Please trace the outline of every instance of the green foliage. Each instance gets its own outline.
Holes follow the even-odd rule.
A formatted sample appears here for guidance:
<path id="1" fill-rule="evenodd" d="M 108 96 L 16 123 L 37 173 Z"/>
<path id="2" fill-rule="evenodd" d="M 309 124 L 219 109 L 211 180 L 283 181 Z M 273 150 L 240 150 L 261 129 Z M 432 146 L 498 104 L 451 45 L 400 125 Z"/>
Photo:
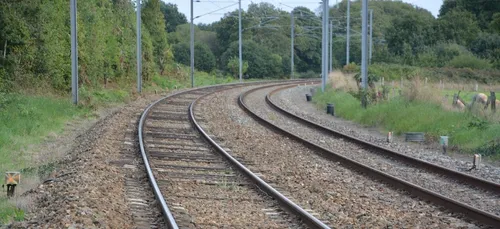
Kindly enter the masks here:
<path id="1" fill-rule="evenodd" d="M 305 79 L 314 78 L 319 78 L 320 76 L 321 75 L 311 70 L 308 70 L 310 71 L 300 73 L 298 74 L 298 78 L 307 78 Z"/>
<path id="2" fill-rule="evenodd" d="M 491 31 L 498 33 L 496 34 L 500 34 L 500 12 L 496 12 L 492 17 L 492 21 L 491 21 L 489 26 Z"/>
<path id="3" fill-rule="evenodd" d="M 272 53 L 267 49 L 259 45 L 255 42 L 251 40 L 243 40 L 243 60 L 248 62 L 248 69 L 247 74 L 249 78 L 257 78 L 278 77 L 283 76 L 282 64 L 282 60 L 280 56 Z M 232 57 L 238 56 L 238 42 L 233 42 L 230 46 L 228 50 L 222 55 L 221 60 L 224 66 L 228 66 L 227 62 L 228 63 Z M 229 72 L 231 70 L 226 68 Z"/>
<path id="4" fill-rule="evenodd" d="M 484 0 L 473 1 L 467 0 L 445 0 L 441 8 L 439 18 L 454 10 L 462 10 L 467 11 L 473 14 L 476 18 L 481 29 L 487 29 L 489 25 L 493 18 L 494 14 L 500 12 L 500 4 L 498 4 L 498 1 Z"/>
<path id="5" fill-rule="evenodd" d="M 200 43 L 195 43 L 195 66 L 198 70 L 202 71 L 209 72 L 215 69 L 216 60 L 214 55 L 210 49 L 206 44 Z"/>
<path id="6" fill-rule="evenodd" d="M 187 23 L 187 20 L 185 15 L 179 12 L 177 5 L 170 3 L 166 3 L 162 1 L 160 3 L 160 9 L 164 16 L 166 27 L 166 31 L 170 33 L 175 31 L 177 26 L 183 24 Z"/>
<path id="7" fill-rule="evenodd" d="M 163 89 L 175 89 L 180 88 L 184 86 L 180 82 L 175 79 L 171 79 L 157 75 L 158 76 L 154 76 L 152 80 L 156 85 Z"/>
<path id="8" fill-rule="evenodd" d="M 369 73 L 375 75 L 380 78 L 383 77 L 386 81 L 393 80 L 398 80 L 402 78 L 407 79 L 411 79 L 420 73 L 420 69 L 417 67 L 410 66 L 406 65 L 390 64 L 374 64 L 369 67 Z"/>
<path id="9" fill-rule="evenodd" d="M 469 45 L 469 47 L 474 54 L 480 56 L 478 57 L 485 58 L 495 60 L 500 60 L 500 33 L 498 34 L 482 33 Z"/>
<path id="10" fill-rule="evenodd" d="M 6 224 L 12 221 L 12 220 L 16 221 L 20 221 L 24 220 L 24 218 L 25 212 L 22 210 L 17 208 L 4 197 L 3 197 L 1 198 L 0 199 L 0 225 L 4 223 Z"/>
<path id="11" fill-rule="evenodd" d="M 439 40 L 456 43 L 462 45 L 466 45 L 475 39 L 480 30 L 474 15 L 467 11 L 456 9 L 454 9 L 444 15 L 438 19 L 437 24 L 439 33 L 437 35 L 443 37 Z"/>
<path id="12" fill-rule="evenodd" d="M 61 130 L 67 120 L 86 114 L 88 111 L 76 107 L 70 103 L 69 99 L 54 99 L 42 97 L 18 95 L 19 94 L 0 94 L 0 108 L 3 112 L 0 112 L 0 136 L 0 170 L 3 171 L 22 168 L 26 162 L 25 157 L 31 156 L 21 151 L 22 147 L 39 142 L 46 135 L 51 132 L 57 132 Z"/>
<path id="13" fill-rule="evenodd" d="M 403 98 L 399 98 L 369 106 L 367 109 L 362 109 L 360 100 L 347 93 L 338 91 L 328 90 L 324 93 L 320 92 L 312 99 L 319 107 L 324 107 L 327 103 L 331 103 L 335 104 L 337 115 L 343 118 L 355 121 L 366 126 L 377 127 L 400 134 L 407 132 L 425 132 L 430 139 L 437 139 L 443 135 L 450 136 L 450 146 L 458 148 L 467 152 L 475 152 L 479 149 L 484 148 L 498 155 L 499 150 L 495 151 L 492 149 L 498 149 L 498 143 L 497 137 L 500 136 L 500 124 L 484 123 L 468 113 L 463 113 L 443 110 L 440 106 L 427 101 L 417 101 L 409 102 Z M 475 123 L 471 128 L 470 123 Z M 497 143 L 493 144 L 495 140 Z"/>
<path id="14" fill-rule="evenodd" d="M 204 72 L 197 72 L 195 75 L 195 86 L 204 86 L 218 84 L 223 84 L 228 83 L 235 82 L 235 79 L 233 77 L 229 77 L 218 75 L 211 74 Z"/>
<path id="15" fill-rule="evenodd" d="M 173 55 L 167 42 L 167 35 L 165 29 L 166 28 L 164 16 L 161 10 L 160 4 L 160 0 L 147 0 L 144 5 L 141 16 L 145 26 L 148 30 L 150 34 L 155 34 L 152 36 L 153 46 L 153 52 L 154 58 L 160 70 L 161 74 L 163 74 L 167 64 L 173 60 Z"/>
<path id="16" fill-rule="evenodd" d="M 461 68 L 480 69 L 490 69 L 492 66 L 488 60 L 481 59 L 471 54 L 466 54 L 468 55 L 460 55 L 455 57 L 447 63 L 447 66 L 457 68 Z"/>
<path id="17" fill-rule="evenodd" d="M 360 66 L 359 66 L 355 63 L 350 63 L 348 64 L 343 67 L 343 71 L 347 73 L 352 73 L 359 72 L 360 70 Z"/>
<path id="18" fill-rule="evenodd" d="M 69 1 L 55 0 L 49 3 L 42 1 L 17 1 L 7 0 L 0 3 L 0 12 L 9 12 L 0 15 L 0 48 L 3 54 L 4 45 L 7 46 L 6 58 L 0 57 L 0 79 L 2 90 L 16 91 L 20 88 L 30 88 L 34 87 L 59 91 L 70 91 L 71 71 L 69 24 Z M 132 2 L 126 0 L 104 1 L 96 0 L 80 1 L 78 7 L 78 40 L 80 85 L 98 88 L 100 84 L 129 81 L 135 78 L 136 71 L 135 67 L 136 25 L 135 11 Z M 143 29 L 143 76 L 146 81 L 159 70 L 155 60 L 163 61 L 153 57 L 153 51 L 166 53 L 165 58 L 172 58 L 168 52 L 168 48 L 164 50 L 156 49 L 158 41 L 164 41 L 165 34 L 163 25 L 160 33 L 155 33 L 152 37 L 147 27 L 157 28 L 151 25 L 149 16 L 159 15 L 164 24 L 162 13 L 154 14 L 148 13 L 151 4 L 147 2 L 144 10 L 146 14 L 143 18 L 146 25 Z M 153 48 L 153 39 L 156 45 Z"/>
<path id="19" fill-rule="evenodd" d="M 235 78 L 238 78 L 239 74 L 239 58 L 235 57 L 233 57 L 228 61 L 227 66 L 227 67 L 232 74 Z M 242 73 L 243 75 L 247 72 L 248 68 L 248 61 L 244 61 L 242 64 Z"/>
<path id="20" fill-rule="evenodd" d="M 194 65 L 197 70 L 209 72 L 215 69 L 216 60 L 214 55 L 206 44 L 197 42 L 195 45 L 195 61 Z M 190 65 L 190 46 L 186 41 L 181 43 L 175 44 L 173 48 L 175 56 L 175 61 L 182 64 L 186 65 Z"/>

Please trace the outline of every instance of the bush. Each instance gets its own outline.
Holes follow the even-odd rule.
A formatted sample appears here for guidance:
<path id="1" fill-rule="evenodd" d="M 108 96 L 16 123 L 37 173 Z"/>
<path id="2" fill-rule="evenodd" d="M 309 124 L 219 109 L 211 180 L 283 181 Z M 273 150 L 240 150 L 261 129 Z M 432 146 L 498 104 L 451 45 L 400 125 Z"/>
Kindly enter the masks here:
<path id="1" fill-rule="evenodd" d="M 355 63 L 353 62 L 348 64 L 343 67 L 343 72 L 346 73 L 352 73 L 359 72 L 360 70 L 360 66 L 359 66 Z"/>
<path id="2" fill-rule="evenodd" d="M 209 72 L 215 69 L 216 59 L 214 55 L 207 45 L 202 43 L 197 42 L 195 45 L 195 67 L 197 70 Z M 190 66 L 190 46 L 188 42 L 183 42 L 177 44 L 173 46 L 174 52 L 174 57 L 176 62 L 181 63 L 185 65 Z"/>
<path id="3" fill-rule="evenodd" d="M 420 68 L 412 66 L 395 64 L 374 64 L 369 66 L 369 74 L 371 74 L 380 77 L 378 78 L 385 77 L 383 78 L 387 81 L 392 80 L 398 80 L 402 77 L 405 79 L 410 79 L 417 75 L 419 75 L 420 71 Z"/>
<path id="4" fill-rule="evenodd" d="M 321 75 L 311 70 L 308 70 L 310 71 L 300 73 L 298 74 L 298 78 L 319 78 L 320 76 Z"/>
<path id="5" fill-rule="evenodd" d="M 464 55 L 460 55 L 455 57 L 446 64 L 446 66 L 457 68 L 461 68 L 480 69 L 488 69 L 492 68 L 492 64 L 487 60 L 481 59 L 471 54 L 466 54 Z"/>

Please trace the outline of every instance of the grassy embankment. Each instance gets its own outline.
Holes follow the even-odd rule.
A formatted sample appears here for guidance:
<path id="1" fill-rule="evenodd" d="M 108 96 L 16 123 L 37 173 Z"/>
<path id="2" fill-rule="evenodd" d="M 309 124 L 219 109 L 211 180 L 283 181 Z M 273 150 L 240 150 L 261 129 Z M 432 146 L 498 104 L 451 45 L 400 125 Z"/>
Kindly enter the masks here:
<path id="1" fill-rule="evenodd" d="M 107 88 L 98 87 L 89 88 L 80 86 L 80 106 L 71 105 L 70 95 L 63 97 L 48 94 L 35 96 L 21 93 L 0 94 L 0 173 L 11 170 L 18 171 L 23 171 L 22 177 L 38 176 L 38 167 L 47 166 L 37 162 L 36 158 L 29 148 L 42 142 L 49 135 L 62 133 L 66 123 L 76 119 L 93 118 L 92 110 L 112 104 L 119 104 L 130 100 L 136 95 L 133 83 L 122 83 L 118 84 L 109 84 Z M 190 87 L 190 82 L 187 78 L 187 73 L 179 80 L 163 77 L 154 77 L 151 82 L 145 83 L 145 92 L 162 91 Z M 16 206 L 15 200 L 7 201 L 4 191 L 0 196 L 0 224 L 15 220 L 23 220 L 25 210 Z M 218 77 L 202 72 L 195 72 L 195 86 L 209 85 L 232 82 L 233 79 L 226 77 Z"/>
<path id="2" fill-rule="evenodd" d="M 494 114 L 477 107 L 471 111 L 459 111 L 451 108 L 451 98 L 445 99 L 444 94 L 452 95 L 453 90 L 441 90 L 436 86 L 419 86 L 419 83 L 412 82 L 408 87 L 402 88 L 402 95 L 395 95 L 389 100 L 370 104 L 367 109 L 361 108 L 359 99 L 353 90 L 346 90 L 346 88 L 352 88 L 352 84 L 343 79 L 339 79 L 342 83 L 334 89 L 330 88 L 324 93 L 320 92 L 312 99 L 320 108 L 324 108 L 327 103 L 335 104 L 336 114 L 341 117 L 361 124 L 365 126 L 380 128 L 384 131 L 394 131 L 396 135 L 406 132 L 425 132 L 428 140 L 438 141 L 439 137 L 445 135 L 450 137 L 449 143 L 452 148 L 467 153 L 480 153 L 493 159 L 498 159 L 500 155 L 500 113 Z M 467 91 L 460 96 L 469 102 L 474 92 Z M 332 82 L 339 82 L 338 72 Z M 342 73 L 340 77 L 347 78 Z"/>
<path id="3" fill-rule="evenodd" d="M 29 96 L 18 94 L 0 94 L 0 171 L 3 172 L 11 170 L 18 171 L 23 168 L 31 166 L 37 163 L 30 153 L 25 151 L 26 147 L 39 143 L 49 134 L 53 132 L 60 133 L 66 122 L 74 118 L 83 117 L 89 113 L 87 108 L 73 106 L 68 99 Z M 11 218 L 18 220 L 23 218 L 24 212 L 6 200 L 4 192 L 0 197 L 0 222 L 8 222 Z"/>

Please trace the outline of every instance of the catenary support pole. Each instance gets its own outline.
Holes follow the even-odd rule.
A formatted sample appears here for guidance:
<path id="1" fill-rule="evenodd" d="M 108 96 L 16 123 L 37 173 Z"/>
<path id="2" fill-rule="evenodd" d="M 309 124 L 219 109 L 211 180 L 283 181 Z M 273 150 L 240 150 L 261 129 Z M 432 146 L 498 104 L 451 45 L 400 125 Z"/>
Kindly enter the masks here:
<path id="1" fill-rule="evenodd" d="M 70 11 L 71 33 L 71 58 L 72 66 L 71 70 L 72 74 L 72 101 L 75 105 L 78 104 L 78 51 L 77 46 L 78 48 L 77 39 L 77 1 L 75 0 L 70 0 Z"/>
<path id="2" fill-rule="evenodd" d="M 328 0 L 323 0 L 323 17 L 322 26 L 323 30 L 322 35 L 322 89 L 323 93 L 325 91 L 326 83 L 328 72 L 328 50 L 329 46 L 328 45 L 329 41 L 328 36 L 329 34 L 328 30 L 329 12 L 329 7 Z"/>
<path id="3" fill-rule="evenodd" d="M 330 28 L 329 26 L 330 34 L 329 36 L 330 38 L 329 47 L 330 45 L 329 56 L 329 72 L 331 73 L 333 70 L 333 23 L 334 22 L 330 21 Z"/>
<path id="4" fill-rule="evenodd" d="M 238 31 L 239 37 L 239 78 L 240 84 L 242 81 L 242 67 L 243 63 L 242 58 L 242 25 L 241 18 L 242 20 L 241 11 L 241 0 L 239 0 L 239 23 L 238 21 L 239 25 Z"/>
<path id="5" fill-rule="evenodd" d="M 369 14 L 370 12 L 370 36 L 369 45 L 370 43 L 369 50 L 369 64 L 370 66 L 372 62 L 372 58 L 373 42 L 373 9 L 370 9 Z"/>
<path id="6" fill-rule="evenodd" d="M 137 78 L 137 92 L 140 93 L 142 92 L 142 38 L 141 23 L 142 25 L 141 18 L 141 8 L 142 8 L 141 4 L 141 0 L 136 0 L 136 7 L 137 5 L 136 14 L 136 31 L 137 29 L 136 36 L 136 58 L 137 64 L 136 62 Z"/>
<path id="7" fill-rule="evenodd" d="M 293 10 L 290 14 L 291 20 L 291 73 L 290 78 L 293 79 L 294 75 L 294 44 L 295 30 L 295 26 Z"/>
<path id="8" fill-rule="evenodd" d="M 362 0 L 362 57 L 361 64 L 362 88 L 363 92 L 362 93 L 362 107 L 366 107 L 367 103 L 366 92 L 368 84 L 367 80 L 368 66 L 368 54 L 369 56 L 368 49 L 368 39 L 367 35 L 368 31 L 368 0 Z"/>
<path id="9" fill-rule="evenodd" d="M 347 17 L 346 40 L 346 65 L 350 63 L 350 28 L 350 0 L 347 0 Z"/>
<path id="10" fill-rule="evenodd" d="M 190 0 L 191 7 L 190 10 L 191 15 L 190 36 L 190 70 L 191 82 L 191 86 L 193 89 L 195 85 L 194 80 L 194 37 L 194 12 L 193 7 L 194 9 L 193 3 L 194 5 L 194 0 Z"/>

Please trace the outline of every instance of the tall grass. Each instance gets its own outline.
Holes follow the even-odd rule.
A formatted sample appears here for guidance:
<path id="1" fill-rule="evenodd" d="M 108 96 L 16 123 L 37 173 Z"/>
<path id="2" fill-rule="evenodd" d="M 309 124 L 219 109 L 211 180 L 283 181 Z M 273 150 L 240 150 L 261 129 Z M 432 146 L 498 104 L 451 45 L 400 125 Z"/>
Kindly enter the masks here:
<path id="1" fill-rule="evenodd" d="M 388 101 L 381 102 L 375 105 L 371 105 L 366 110 L 360 107 L 361 102 L 351 94 L 337 90 L 330 89 L 323 93 L 320 92 L 312 99 L 319 107 L 324 108 L 327 103 L 333 103 L 335 106 L 336 114 L 341 117 L 371 127 L 379 127 L 386 131 L 393 131 L 397 134 L 401 134 L 407 132 L 425 132 L 427 137 L 431 140 L 436 140 L 441 136 L 445 135 L 450 136 L 450 146 L 460 149 L 467 152 L 473 152 L 477 149 L 486 145 L 490 144 L 499 138 L 500 134 L 500 123 L 491 122 L 480 119 L 468 112 L 463 112 L 444 110 L 440 105 L 431 102 L 415 100 L 410 102 L 405 98 L 401 97 Z"/>
<path id="2" fill-rule="evenodd" d="M 45 97 L 28 96 L 17 94 L 0 94 L 0 171 L 4 171 L 14 169 L 19 169 L 30 163 L 29 159 L 31 155 L 23 150 L 27 146 L 41 142 L 49 133 L 62 131 L 65 123 L 72 118 L 79 117 L 88 113 L 87 109 L 75 107 L 71 103 L 69 99 L 49 98 Z"/>
<path id="3" fill-rule="evenodd" d="M 391 92 L 387 100 L 370 98 L 370 104 L 367 109 L 362 109 L 357 89 L 352 81 L 353 76 L 343 74 L 339 72 L 330 73 L 331 87 L 325 92 L 320 92 L 312 99 L 321 109 L 328 103 L 333 103 L 336 108 L 336 114 L 341 117 L 371 127 L 378 127 L 385 131 L 393 131 L 397 134 L 408 132 L 425 132 L 428 140 L 437 141 L 439 137 L 445 135 L 450 137 L 450 147 L 469 153 L 480 152 L 486 156 L 493 156 L 500 159 L 500 112 L 493 113 L 489 110 L 484 110 L 482 105 L 475 106 L 470 109 L 460 110 L 453 108 L 452 103 L 453 94 L 459 92 L 454 90 L 443 90 L 440 85 L 422 82 L 417 74 L 411 81 L 405 81 L 404 85 L 397 88 L 386 86 Z M 462 90 L 460 97 L 469 103 L 477 92 Z M 381 90 L 381 84 L 376 82 L 377 90 Z M 466 88 L 457 84 L 457 88 Z"/>

